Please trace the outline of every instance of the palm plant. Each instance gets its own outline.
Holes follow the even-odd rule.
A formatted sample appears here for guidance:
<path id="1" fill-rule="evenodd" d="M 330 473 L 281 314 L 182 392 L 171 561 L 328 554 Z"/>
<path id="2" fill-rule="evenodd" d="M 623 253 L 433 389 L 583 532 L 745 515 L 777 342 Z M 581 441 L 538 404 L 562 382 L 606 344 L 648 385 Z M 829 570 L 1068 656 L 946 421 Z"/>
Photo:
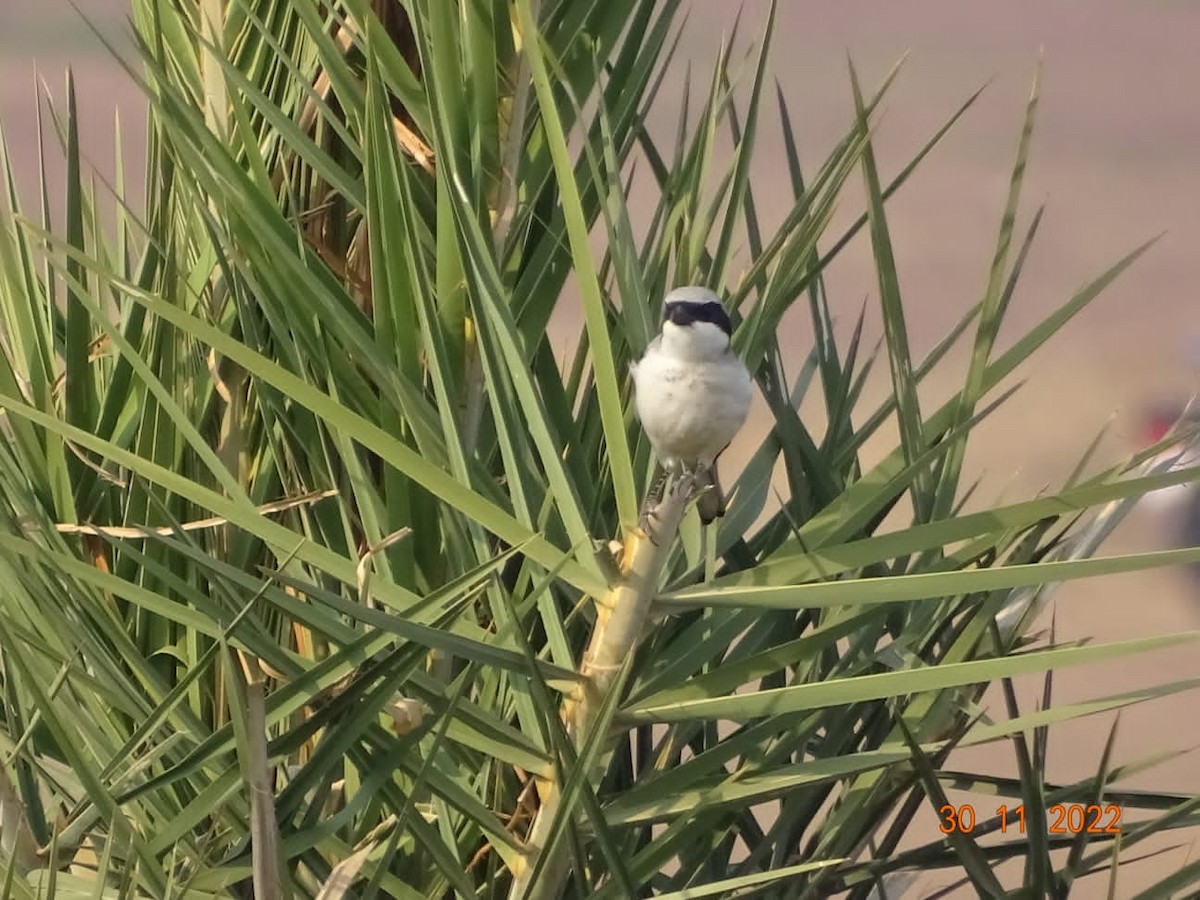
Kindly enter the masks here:
<path id="1" fill-rule="evenodd" d="M 11 187 L 0 237 L 0 401 L 5 411 L 0 456 L 0 748 L 4 888 L 7 895 L 516 897 L 866 894 L 911 870 L 951 866 L 983 892 L 1002 891 L 991 864 L 1024 856 L 1026 886 L 1064 896 L 1077 876 L 1117 864 L 1145 836 L 1196 823 L 1200 797 L 1122 791 L 1119 780 L 1152 760 L 1118 766 L 1106 751 L 1093 778 L 1068 786 L 1043 782 L 1050 725 L 1196 687 L 1197 680 L 1051 708 L 1019 710 L 1009 679 L 1195 641 L 1195 633 L 1095 645 L 1038 645 L 1037 626 L 1054 582 L 1200 559 L 1197 549 L 1091 559 L 1100 541 L 1141 493 L 1197 477 L 1145 454 L 1095 475 L 1078 474 L 1053 495 L 966 513 L 962 460 L 974 425 L 1001 402 L 1003 380 L 1139 256 L 1142 247 L 1090 282 L 1003 354 L 993 346 L 1040 217 L 1015 230 L 1037 94 L 1030 100 L 986 292 L 923 361 L 911 357 L 884 204 L 972 103 L 970 97 L 889 184 L 880 180 L 871 143 L 872 119 L 889 81 L 867 96 L 851 73 L 855 122 L 815 174 L 801 171 L 786 86 L 766 91 L 773 12 L 743 80 L 733 74 L 731 38 L 668 143 L 648 131 L 681 26 L 672 0 L 316 2 L 132 0 L 150 130 L 145 209 L 133 209 L 118 171 L 111 219 L 83 171 L 72 88 L 54 122 L 67 163 L 63 220 L 29 216 Z M 627 368 L 656 330 L 658 297 L 682 283 L 707 283 L 731 298 L 736 339 L 771 412 L 772 428 L 737 478 L 729 517 L 705 531 L 676 494 L 661 507 L 656 542 L 637 527 L 654 462 L 631 412 Z M 839 339 L 822 273 L 854 239 L 874 247 L 892 396 L 866 409 L 862 390 L 876 356 L 863 349 L 863 324 Z M 950 782 L 1024 803 L 1030 833 L 983 841 L 996 819 L 897 850 L 919 806 L 943 807 Z M 752 165 L 756 135 L 774 100 L 786 141 L 792 209 L 774 233 L 758 221 Z M 1054 803 L 1122 803 L 1125 833 L 1049 835 L 1044 810 Z M 953 747 L 1011 742 L 1018 778 L 948 771 Z M 971 349 L 961 391 L 932 413 L 918 390 L 933 367 L 960 343 Z M 780 319 L 794 307 L 810 314 L 817 340 L 801 358 L 775 338 Z M 862 177 L 867 208 L 844 233 L 831 230 L 833 204 Z M 864 465 L 862 445 L 894 418 L 900 442 L 879 464 Z M 557 360 L 546 330 L 556 315 L 580 326 L 568 360 Z M 627 203 L 633 186 L 655 198 L 649 225 L 635 229 Z M 1005 687 L 1009 718 L 990 719 L 978 701 L 992 682 Z M 810 392 L 824 404 L 823 434 L 795 413 Z M 727 161 L 714 149 L 723 130 L 734 148 Z M 1195 864 L 1163 885 L 1194 884 Z"/>

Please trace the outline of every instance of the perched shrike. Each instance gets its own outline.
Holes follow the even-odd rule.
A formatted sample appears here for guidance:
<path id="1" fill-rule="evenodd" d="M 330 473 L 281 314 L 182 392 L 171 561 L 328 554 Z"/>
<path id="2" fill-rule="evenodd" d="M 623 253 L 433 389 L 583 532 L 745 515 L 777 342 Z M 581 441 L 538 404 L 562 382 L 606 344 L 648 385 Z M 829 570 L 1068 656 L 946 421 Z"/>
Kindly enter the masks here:
<path id="1" fill-rule="evenodd" d="M 657 457 L 670 472 L 694 474 L 698 490 L 697 510 L 704 525 L 725 514 L 725 502 L 717 475 L 716 460 L 745 422 L 751 401 L 752 379 L 746 367 L 730 348 L 731 322 L 717 295 L 705 287 L 691 286 L 675 289 L 665 297 L 662 332 L 650 343 L 640 361 L 631 365 L 637 413 Z"/>

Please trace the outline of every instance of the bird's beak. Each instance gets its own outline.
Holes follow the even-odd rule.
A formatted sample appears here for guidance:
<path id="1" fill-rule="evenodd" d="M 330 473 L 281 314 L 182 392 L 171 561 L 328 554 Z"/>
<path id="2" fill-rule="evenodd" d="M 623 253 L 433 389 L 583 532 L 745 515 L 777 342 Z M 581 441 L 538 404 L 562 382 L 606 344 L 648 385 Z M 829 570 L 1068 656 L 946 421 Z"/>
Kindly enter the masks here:
<path id="1" fill-rule="evenodd" d="M 667 320 L 678 326 L 687 326 L 692 324 L 696 321 L 691 309 L 683 304 L 672 304 L 667 311 Z"/>

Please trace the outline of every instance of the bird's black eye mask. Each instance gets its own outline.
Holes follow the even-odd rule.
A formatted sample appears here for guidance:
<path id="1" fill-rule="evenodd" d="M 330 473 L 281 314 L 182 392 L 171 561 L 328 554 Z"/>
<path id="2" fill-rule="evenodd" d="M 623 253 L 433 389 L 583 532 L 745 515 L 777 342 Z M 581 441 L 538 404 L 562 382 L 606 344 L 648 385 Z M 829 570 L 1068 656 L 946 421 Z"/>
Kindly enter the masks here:
<path id="1" fill-rule="evenodd" d="M 715 325 L 723 331 L 727 336 L 731 336 L 732 329 L 731 322 L 724 308 L 716 302 L 672 301 L 664 306 L 664 320 L 668 320 L 678 326 L 686 326 L 698 322 L 707 322 Z"/>

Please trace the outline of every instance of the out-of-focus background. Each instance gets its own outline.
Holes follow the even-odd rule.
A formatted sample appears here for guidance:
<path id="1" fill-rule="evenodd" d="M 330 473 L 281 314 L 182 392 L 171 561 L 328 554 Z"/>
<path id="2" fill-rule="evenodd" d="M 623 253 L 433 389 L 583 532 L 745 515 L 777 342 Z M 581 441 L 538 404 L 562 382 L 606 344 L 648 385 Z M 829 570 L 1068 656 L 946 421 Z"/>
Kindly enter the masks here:
<path id="1" fill-rule="evenodd" d="M 1149 410 L 1187 401 L 1200 382 L 1200 306 L 1193 294 L 1200 270 L 1200 112 L 1195 103 L 1200 8 L 1189 4 L 1023 0 L 985 6 L 945 0 L 912 0 L 903 4 L 843 0 L 782 5 L 773 65 L 799 130 L 803 159 L 812 172 L 853 120 L 846 58 L 852 58 L 869 91 L 906 52 L 908 58 L 885 104 L 876 148 L 885 179 L 899 170 L 974 88 L 989 83 L 981 99 L 888 207 L 915 355 L 922 356 L 984 290 L 1025 103 L 1040 58 L 1043 66 L 1040 110 L 1021 223 L 1044 201 L 1048 208 L 1001 343 L 1028 328 L 1136 245 L 1165 230 L 1157 246 L 1022 370 L 1025 385 L 978 433 L 969 468 L 984 479 L 978 496 L 1016 501 L 1061 485 L 1100 428 L 1110 425 L 1098 461 L 1111 462 L 1144 444 Z M 74 69 L 86 151 L 102 178 L 114 175 L 114 111 L 119 107 L 127 182 L 141 181 L 145 106 L 131 80 L 67 0 L 44 0 L 39 4 L 0 4 L 0 122 L 26 202 L 34 209 L 38 161 L 34 94 L 43 80 L 61 106 L 67 66 Z M 1059 639 L 1111 640 L 1200 628 L 1200 583 L 1177 569 L 1073 583 L 1061 588 L 1054 608 Z M 1056 704 L 1200 674 L 1194 649 L 1139 657 L 1131 664 L 1064 670 L 1054 677 Z M 1156 751 L 1200 744 L 1198 697 L 1190 693 L 1123 712 L 1117 742 L 1118 759 L 1129 762 Z M 1094 773 L 1112 720 L 1108 715 L 1061 728 L 1050 739 L 1051 776 L 1059 782 Z M 868 242 L 860 239 L 829 272 L 828 286 L 846 332 L 864 301 L 878 305 Z M 1122 553 L 1167 547 L 1177 539 L 1177 510 L 1146 502 L 1103 550 Z M 734 20 L 734 6 L 698 0 L 681 48 L 700 78 Z M 769 129 L 756 154 L 754 182 L 760 214 L 776 221 L 784 214 L 786 167 L 777 131 Z M 1183 833 L 1156 846 L 1182 845 L 1125 870 L 1118 896 L 1126 896 L 1195 857 Z M 1200 766 L 1194 753 L 1134 778 L 1130 787 L 1200 792 Z M 104 38 L 127 51 L 126 0 L 74 0 Z M 930 411 L 961 383 L 962 357 L 944 367 L 922 398 Z M 959 754 L 955 765 L 1012 772 L 1012 757 L 1004 747 Z M 742 46 L 765 21 L 766 0 L 747 0 L 742 17 Z M 662 96 L 664 138 L 673 129 L 682 86 L 678 79 Z M 860 199 L 849 193 L 834 228 L 860 214 Z M 808 348 L 806 324 L 793 324 L 797 358 Z M 1040 681 L 1020 684 L 1027 712 L 1040 692 Z M 888 387 L 883 366 L 870 396 L 882 398 Z M 1080 896 L 1104 895 L 1096 879 L 1083 883 Z M 758 421 L 742 436 L 745 449 L 754 445 Z M 930 891 L 951 879 L 932 875 L 923 883 Z M 991 705 L 997 718 L 1004 715 L 998 696 Z M 975 800 L 982 817 L 994 804 Z M 932 815 L 924 839 L 936 835 Z"/>

